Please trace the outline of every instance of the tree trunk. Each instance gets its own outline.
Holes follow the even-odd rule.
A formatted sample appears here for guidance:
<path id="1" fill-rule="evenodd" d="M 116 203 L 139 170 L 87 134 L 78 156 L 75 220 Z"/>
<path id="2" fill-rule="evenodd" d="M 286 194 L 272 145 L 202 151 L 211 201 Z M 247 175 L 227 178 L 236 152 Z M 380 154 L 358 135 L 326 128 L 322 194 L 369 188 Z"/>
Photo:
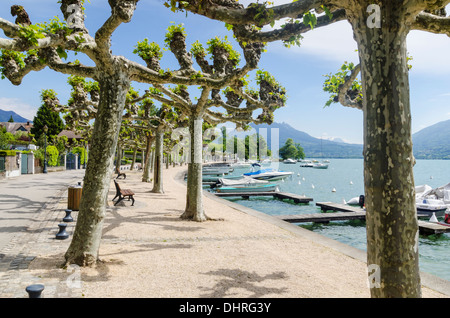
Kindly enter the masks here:
<path id="1" fill-rule="evenodd" d="M 151 145 L 153 142 L 153 138 L 149 136 L 147 136 L 147 150 L 145 156 L 145 160 L 143 169 L 143 173 L 142 182 L 150 182 L 151 180 L 150 174 L 151 170 L 151 158 L 150 153 L 151 149 Z"/>
<path id="2" fill-rule="evenodd" d="M 130 171 L 133 171 L 136 163 L 137 153 L 138 150 L 137 147 L 135 147 L 133 153 L 132 161 L 130 169 Z"/>
<path id="3" fill-rule="evenodd" d="M 189 121 L 189 130 L 191 138 L 190 145 L 190 159 L 188 163 L 187 192 L 186 208 L 184 213 L 182 214 L 181 218 L 202 222 L 208 220 L 208 218 L 203 209 L 202 166 L 202 120 L 201 116 L 190 116 Z"/>
<path id="4" fill-rule="evenodd" d="M 118 69 L 113 75 L 101 74 L 99 79 L 100 93 L 100 99 L 91 142 L 90 157 L 84 179 L 83 190 L 77 222 L 71 243 L 65 255 L 66 264 L 74 263 L 81 266 L 88 266 L 96 263 L 102 234 L 103 222 L 105 217 L 107 202 L 114 162 L 114 156 L 124 108 L 126 96 L 130 86 L 129 79 Z"/>
<path id="5" fill-rule="evenodd" d="M 163 186 L 162 174 L 163 166 L 163 144 L 164 132 L 163 127 L 158 127 L 156 132 L 155 153 L 155 159 L 153 175 L 153 184 L 154 182 L 153 188 L 151 192 L 158 193 L 164 193 Z"/>
<path id="6" fill-rule="evenodd" d="M 406 42 L 408 31 L 406 20 L 406 8 L 401 1 L 383 1 L 381 8 L 382 27 L 370 27 L 367 21 L 367 6 L 371 3 L 365 1 L 350 15 L 360 59 L 364 101 L 363 107 L 364 117 L 364 176 L 367 236 L 367 258 L 370 277 L 376 280 L 369 280 L 372 297 L 421 297 L 418 255 L 418 227 L 415 198 L 413 169 L 414 161 L 412 149 L 410 102 Z"/>
<path id="7" fill-rule="evenodd" d="M 117 152 L 115 168 L 115 173 L 118 174 L 120 173 L 121 162 L 122 156 L 122 149 L 120 144 L 118 141 L 117 148 Z"/>

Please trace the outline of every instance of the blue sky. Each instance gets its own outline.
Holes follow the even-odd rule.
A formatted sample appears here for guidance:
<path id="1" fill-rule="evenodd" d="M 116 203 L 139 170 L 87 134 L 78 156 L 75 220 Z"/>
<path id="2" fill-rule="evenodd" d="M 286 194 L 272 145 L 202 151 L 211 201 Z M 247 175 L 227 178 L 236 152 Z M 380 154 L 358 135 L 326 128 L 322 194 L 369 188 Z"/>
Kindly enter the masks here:
<path id="1" fill-rule="evenodd" d="M 324 75 L 338 70 L 344 61 L 358 62 L 355 44 L 350 26 L 347 22 L 343 21 L 324 28 L 316 29 L 305 34 L 302 46 L 289 49 L 284 48 L 280 43 L 271 43 L 261 59 L 260 68 L 272 73 L 287 90 L 288 98 L 287 106 L 276 111 L 274 119 L 278 122 L 285 122 L 297 129 L 319 138 L 340 138 L 353 143 L 362 143 L 363 137 L 362 112 L 335 104 L 331 107 L 323 108 L 328 96 L 322 89 Z M 450 50 L 450 38 L 443 35 L 436 35 L 419 31 L 412 31 L 408 37 L 408 50 L 413 59 L 410 74 L 412 120 L 413 133 L 428 126 L 450 118 L 450 62 L 447 57 Z M 188 45 L 198 39 L 204 44 L 212 37 L 227 35 L 230 39 L 233 35 L 224 28 L 224 24 L 191 14 L 186 15 L 182 13 L 175 14 L 163 6 L 163 0 L 141 0 L 132 21 L 119 27 L 114 34 L 112 41 L 113 53 L 141 62 L 132 52 L 137 42 L 146 38 L 163 46 L 164 32 L 171 22 L 184 24 L 188 35 L 187 39 Z M 66 76 L 47 69 L 40 72 L 34 72 L 27 75 L 20 86 L 14 86 L 7 80 L 0 81 L 0 109 L 13 111 L 32 120 L 41 102 L 39 96 L 42 89 L 54 89 L 62 102 L 67 102 L 70 92 Z M 10 6 L 14 4 L 23 5 L 27 10 L 33 23 L 47 21 L 55 16 L 62 17 L 56 0 L 2 0 L 0 16 L 14 22 L 10 14 Z M 92 36 L 109 15 L 109 6 L 107 0 L 90 0 L 86 7 L 86 25 Z M 165 52 L 161 65 L 163 69 L 176 67 L 175 60 L 170 52 Z M 134 87 L 143 91 L 148 86 L 134 83 Z M 81 55 L 75 57 L 85 63 L 89 63 Z M 286 0 L 275 0 L 275 4 L 290 2 Z"/>

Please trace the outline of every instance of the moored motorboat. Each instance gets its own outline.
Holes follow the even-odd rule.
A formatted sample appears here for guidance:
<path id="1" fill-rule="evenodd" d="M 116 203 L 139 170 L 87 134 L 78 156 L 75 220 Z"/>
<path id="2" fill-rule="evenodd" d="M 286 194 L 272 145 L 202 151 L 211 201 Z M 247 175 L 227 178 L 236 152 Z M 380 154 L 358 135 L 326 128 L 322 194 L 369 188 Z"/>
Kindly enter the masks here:
<path id="1" fill-rule="evenodd" d="M 217 188 L 216 191 L 219 193 L 241 193 L 262 192 L 278 192 L 279 190 L 278 185 L 274 184 L 263 184 L 261 185 L 251 185 L 245 186 L 247 185 L 237 186 L 229 186 Z"/>
<path id="2" fill-rule="evenodd" d="M 286 158 L 283 162 L 283 163 L 288 164 L 295 164 L 298 162 L 290 158 L 287 159 Z"/>
<path id="3" fill-rule="evenodd" d="M 273 169 L 263 169 L 255 172 L 245 173 L 244 175 L 255 179 L 262 180 L 270 180 L 268 181 L 280 180 L 288 177 L 292 175 L 293 173 L 294 172 L 277 171 Z"/>
<path id="4" fill-rule="evenodd" d="M 220 175 L 227 174 L 233 171 L 233 168 L 228 164 L 218 165 L 220 164 L 215 164 L 211 165 L 206 165 L 202 167 L 202 173 L 205 175 Z"/>
<path id="5" fill-rule="evenodd" d="M 304 160 L 300 161 L 300 167 L 312 167 L 315 165 L 311 162 L 313 161 L 307 160 Z"/>
<path id="6" fill-rule="evenodd" d="M 312 165 L 313 168 L 318 169 L 328 169 L 328 164 L 322 163 L 316 163 Z"/>
<path id="7" fill-rule="evenodd" d="M 269 182 L 270 181 L 262 180 L 258 180 L 247 176 L 243 176 L 239 178 L 231 178 L 233 179 L 227 178 L 219 178 L 216 184 L 216 187 L 220 187 L 225 186 L 223 187 L 229 186 L 233 187 L 234 186 L 252 186 L 257 185 L 268 184 Z"/>
<path id="8" fill-rule="evenodd" d="M 249 168 L 251 167 L 251 163 L 247 162 L 236 162 L 232 164 L 231 167 L 235 169 L 244 168 Z"/>
<path id="9" fill-rule="evenodd" d="M 418 199 L 417 201 L 416 199 L 416 204 L 417 212 L 425 213 L 426 214 L 431 216 L 434 212 L 436 216 L 444 216 L 445 212 L 447 209 L 447 205 L 444 204 L 444 201 L 435 199 Z"/>
<path id="10" fill-rule="evenodd" d="M 444 216 L 446 210 L 448 211 L 450 207 L 450 183 L 445 185 L 434 189 L 428 185 L 420 185 L 415 187 L 416 197 L 416 201 L 417 211 L 431 215 L 434 211 L 437 216 Z"/>

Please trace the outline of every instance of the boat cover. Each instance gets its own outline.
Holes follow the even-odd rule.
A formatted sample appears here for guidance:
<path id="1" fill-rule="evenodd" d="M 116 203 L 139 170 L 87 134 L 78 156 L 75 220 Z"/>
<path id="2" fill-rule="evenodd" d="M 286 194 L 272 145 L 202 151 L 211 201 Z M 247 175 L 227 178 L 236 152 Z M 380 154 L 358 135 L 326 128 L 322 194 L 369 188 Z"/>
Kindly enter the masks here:
<path id="1" fill-rule="evenodd" d="M 261 184 L 265 184 L 269 182 L 264 180 L 259 180 L 244 176 L 243 178 L 239 179 L 232 179 L 220 178 L 219 181 L 223 186 L 229 186 L 246 185 Z"/>

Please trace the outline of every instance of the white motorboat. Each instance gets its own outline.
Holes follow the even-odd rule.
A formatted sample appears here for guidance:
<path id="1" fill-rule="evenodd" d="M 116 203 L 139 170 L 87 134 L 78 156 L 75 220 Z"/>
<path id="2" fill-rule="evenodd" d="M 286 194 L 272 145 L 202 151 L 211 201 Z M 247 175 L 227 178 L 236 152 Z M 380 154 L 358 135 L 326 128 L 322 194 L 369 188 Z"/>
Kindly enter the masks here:
<path id="1" fill-rule="evenodd" d="M 292 172 L 277 171 L 273 169 L 263 169 L 255 172 L 253 172 L 245 173 L 244 175 L 255 179 L 262 180 L 266 180 L 270 181 L 281 180 L 290 176 L 294 173 Z"/>
<path id="2" fill-rule="evenodd" d="M 445 202 L 443 200 L 431 199 L 418 199 L 416 200 L 416 204 L 417 212 L 419 212 L 424 213 L 430 216 L 434 213 L 437 216 L 444 216 L 446 209 L 447 211 L 447 205 L 443 203 Z"/>
<path id="3" fill-rule="evenodd" d="M 230 178 L 219 178 L 216 187 L 222 187 L 222 186 L 226 187 L 247 186 L 251 186 L 260 185 L 265 184 L 263 185 L 269 184 L 269 181 L 265 180 L 261 180 L 255 179 L 247 176 L 243 176 L 239 178 L 228 179 Z"/>
<path id="4" fill-rule="evenodd" d="M 251 167 L 251 163 L 247 162 L 236 162 L 232 164 L 231 167 L 235 169 L 244 168 L 249 168 Z"/>
<path id="5" fill-rule="evenodd" d="M 313 167 L 314 165 L 312 161 L 308 160 L 302 160 L 300 163 L 300 167 Z"/>
<path id="6" fill-rule="evenodd" d="M 278 185 L 274 184 L 260 184 L 262 185 L 236 186 L 230 186 L 217 188 L 216 191 L 219 193 L 240 193 L 261 192 L 278 192 L 279 190 Z"/>
<path id="7" fill-rule="evenodd" d="M 436 216 L 444 216 L 445 211 L 449 210 L 450 204 L 450 183 L 443 186 L 434 189 L 428 185 L 421 185 L 415 187 L 416 197 L 416 201 L 417 211 L 424 212 L 430 215 L 435 212 Z"/>
<path id="8" fill-rule="evenodd" d="M 282 162 L 286 164 L 295 164 L 298 162 L 290 158 L 287 159 Z"/>
<path id="9" fill-rule="evenodd" d="M 328 164 L 322 163 L 314 163 L 312 166 L 313 168 L 318 169 L 328 169 Z"/>
<path id="10" fill-rule="evenodd" d="M 206 165 L 202 167 L 202 173 L 205 175 L 220 175 L 227 174 L 233 171 L 234 170 L 231 166 L 230 164 L 212 164 L 210 165 Z"/>

